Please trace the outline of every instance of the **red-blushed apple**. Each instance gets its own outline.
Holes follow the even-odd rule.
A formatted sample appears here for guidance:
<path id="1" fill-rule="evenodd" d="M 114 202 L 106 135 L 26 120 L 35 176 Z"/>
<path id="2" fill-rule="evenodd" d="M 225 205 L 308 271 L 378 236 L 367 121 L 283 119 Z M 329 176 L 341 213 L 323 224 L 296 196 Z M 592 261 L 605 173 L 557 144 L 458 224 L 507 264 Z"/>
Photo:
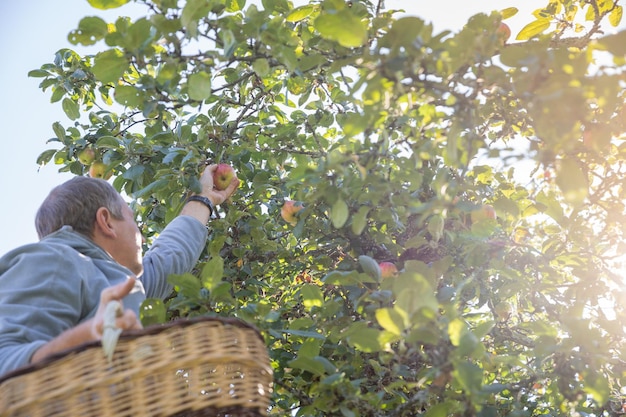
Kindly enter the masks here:
<path id="1" fill-rule="evenodd" d="M 233 168 L 229 165 L 224 163 L 219 163 L 217 167 L 213 174 L 213 183 L 215 188 L 220 191 L 224 190 L 228 187 L 235 177 L 235 172 Z"/>
<path id="2" fill-rule="evenodd" d="M 511 35 L 511 31 L 509 27 L 506 23 L 502 22 L 501 22 L 498 27 L 496 31 L 496 35 L 500 41 L 502 45 L 506 44 Z"/>
<path id="3" fill-rule="evenodd" d="M 90 165 L 94 162 L 95 158 L 95 151 L 90 147 L 88 147 L 83 149 L 77 154 L 77 158 L 79 162 L 86 166 Z"/>
<path id="4" fill-rule="evenodd" d="M 107 172 L 107 165 L 100 161 L 96 161 L 91 164 L 89 171 L 89 176 L 93 178 L 100 178 L 106 180 L 110 179 L 113 173 L 110 171 Z"/>
<path id="5" fill-rule="evenodd" d="M 304 208 L 303 204 L 297 201 L 287 200 L 283 205 L 281 209 L 281 216 L 285 221 L 291 225 L 295 225 L 297 222 L 297 213 Z"/>
<path id="6" fill-rule="evenodd" d="M 479 208 L 470 212 L 470 214 L 472 223 L 487 219 L 496 219 L 497 216 L 494 207 L 488 204 L 484 204 Z"/>
<path id="7" fill-rule="evenodd" d="M 394 263 L 388 262 L 381 262 L 380 261 L 379 266 L 381 270 L 381 278 L 386 279 L 398 275 L 398 270 Z"/>

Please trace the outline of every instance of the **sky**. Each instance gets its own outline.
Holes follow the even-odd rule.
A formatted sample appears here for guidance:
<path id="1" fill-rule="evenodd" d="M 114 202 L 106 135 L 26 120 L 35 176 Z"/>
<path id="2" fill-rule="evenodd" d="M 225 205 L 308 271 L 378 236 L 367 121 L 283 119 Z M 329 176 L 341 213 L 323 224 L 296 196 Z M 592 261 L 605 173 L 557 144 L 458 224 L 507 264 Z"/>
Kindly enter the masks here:
<path id="1" fill-rule="evenodd" d="M 132 4 L 108 11 L 93 10 L 86 0 L 65 0 L 58 2 L 46 0 L 12 1 L 0 0 L 0 39 L 3 45 L 2 62 L 0 66 L 0 74 L 2 97 L 0 101 L 0 122 L 3 147 L 0 153 L 0 185 L 4 197 L 0 203 L 0 255 L 21 245 L 38 241 L 34 226 L 34 217 L 39 206 L 53 187 L 69 179 L 71 175 L 57 172 L 59 167 L 52 164 L 40 168 L 36 163 L 39 154 L 50 147 L 45 141 L 53 137 L 52 124 L 58 121 L 66 128 L 71 123 L 64 114 L 59 103 L 50 103 L 50 91 L 42 92 L 38 86 L 41 79 L 27 77 L 28 72 L 53 61 L 55 52 L 63 48 L 71 48 L 82 54 L 87 53 L 93 54 L 106 46 L 100 44 L 88 49 L 75 47 L 67 41 L 67 34 L 76 28 L 81 18 L 88 16 L 98 16 L 111 23 L 120 15 L 130 16 L 133 20 L 144 15 L 145 8 Z M 549 0 L 439 0 L 435 2 L 423 0 L 385 0 L 386 9 L 404 9 L 408 15 L 418 16 L 433 24 L 436 33 L 446 29 L 458 31 L 469 17 L 477 13 L 516 7 L 520 10 L 518 15 L 507 21 L 513 32 L 513 38 L 530 19 L 532 11 L 546 4 Z"/>

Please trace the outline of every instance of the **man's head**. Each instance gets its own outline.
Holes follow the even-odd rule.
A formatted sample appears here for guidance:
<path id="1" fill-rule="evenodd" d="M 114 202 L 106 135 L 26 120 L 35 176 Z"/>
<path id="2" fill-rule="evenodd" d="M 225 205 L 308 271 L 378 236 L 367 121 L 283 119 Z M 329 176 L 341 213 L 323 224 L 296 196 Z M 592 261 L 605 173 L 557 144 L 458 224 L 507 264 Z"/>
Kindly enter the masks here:
<path id="1" fill-rule="evenodd" d="M 40 239 L 58 230 L 65 225 L 71 226 L 75 231 L 93 239 L 94 223 L 96 219 L 96 213 L 101 206 L 108 209 L 115 218 L 122 218 L 123 214 L 122 208 L 125 204 L 118 192 L 106 181 L 94 178 L 77 176 L 56 187 L 51 191 L 38 210 L 35 221 L 38 235 Z"/>
<path id="2" fill-rule="evenodd" d="M 69 225 L 77 232 L 87 237 L 110 254 L 118 263 L 128 268 L 138 276 L 143 272 L 142 257 L 142 237 L 135 222 L 132 210 L 128 206 L 119 194 L 106 180 L 78 176 L 54 188 L 43 202 L 36 215 L 36 228 L 40 239 L 58 230 L 65 225 Z"/>

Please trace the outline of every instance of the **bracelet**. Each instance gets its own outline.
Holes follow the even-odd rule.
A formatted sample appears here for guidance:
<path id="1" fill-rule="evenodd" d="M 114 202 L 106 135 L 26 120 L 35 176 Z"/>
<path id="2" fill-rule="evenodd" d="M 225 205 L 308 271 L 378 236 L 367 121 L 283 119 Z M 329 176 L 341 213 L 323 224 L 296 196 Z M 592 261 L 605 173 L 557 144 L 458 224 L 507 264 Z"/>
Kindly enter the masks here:
<path id="1" fill-rule="evenodd" d="M 209 209 L 210 213 L 209 219 L 219 219 L 220 217 L 214 205 L 209 198 L 199 195 L 193 195 L 187 198 L 187 202 L 192 201 L 197 201 L 202 203 Z"/>

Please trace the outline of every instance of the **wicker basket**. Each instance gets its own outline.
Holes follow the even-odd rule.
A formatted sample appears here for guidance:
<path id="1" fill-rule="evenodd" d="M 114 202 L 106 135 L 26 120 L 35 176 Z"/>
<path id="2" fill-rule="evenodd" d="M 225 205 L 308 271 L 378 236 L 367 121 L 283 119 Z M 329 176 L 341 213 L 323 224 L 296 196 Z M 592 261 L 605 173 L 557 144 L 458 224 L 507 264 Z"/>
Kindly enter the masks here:
<path id="1" fill-rule="evenodd" d="M 267 414 L 273 378 L 266 347 L 261 336 L 255 328 L 238 320 L 203 317 L 172 322 L 122 334 L 119 340 L 111 364 L 106 360 L 99 342 L 88 344 L 53 357 L 43 362 L 13 372 L 0 379 L 0 416 L 79 416 L 83 417 L 194 416 L 263 416 Z"/>

